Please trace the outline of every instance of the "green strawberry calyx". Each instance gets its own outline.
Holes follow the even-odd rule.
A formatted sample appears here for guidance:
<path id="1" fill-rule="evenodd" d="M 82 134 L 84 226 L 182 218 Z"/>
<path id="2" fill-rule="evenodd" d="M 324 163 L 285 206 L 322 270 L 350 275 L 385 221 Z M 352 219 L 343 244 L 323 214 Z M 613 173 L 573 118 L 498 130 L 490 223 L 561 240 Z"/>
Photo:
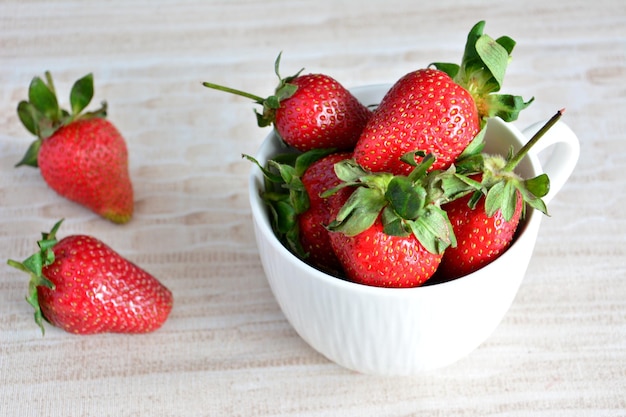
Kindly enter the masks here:
<path id="1" fill-rule="evenodd" d="M 106 117 L 107 109 L 107 103 L 103 101 L 97 110 L 83 113 L 84 109 L 90 104 L 94 94 L 93 74 L 88 74 L 76 81 L 70 91 L 70 111 L 60 107 L 53 81 L 50 72 L 45 71 L 45 80 L 40 77 L 34 77 L 30 84 L 28 92 L 28 100 L 23 100 L 18 103 L 17 111 L 19 119 L 28 131 L 38 137 L 29 147 L 24 156 L 15 166 L 24 165 L 34 167 L 38 166 L 37 159 L 40 147 L 44 140 L 50 137 L 60 128 L 77 120 L 97 117 L 102 118 Z"/>
<path id="2" fill-rule="evenodd" d="M 266 166 L 261 165 L 256 159 L 244 153 L 242 156 L 257 165 L 261 170 L 264 176 L 264 186 L 261 196 L 269 210 L 273 231 L 282 243 L 300 258 L 305 259 L 308 255 L 303 248 L 300 241 L 300 232 L 298 222 L 298 216 L 308 210 L 310 206 L 309 196 L 301 179 L 308 168 L 316 161 L 334 152 L 334 149 L 315 149 L 302 153 L 286 153 L 277 155 L 267 162 Z"/>
<path id="3" fill-rule="evenodd" d="M 280 74 L 279 70 L 282 53 L 279 53 L 274 64 L 274 70 L 279 80 L 278 84 L 273 95 L 266 98 L 240 90 L 225 86 L 209 82 L 202 82 L 203 86 L 213 89 L 248 98 L 252 100 L 257 104 L 261 105 L 263 110 L 260 112 L 255 109 L 255 113 L 257 118 L 257 123 L 259 127 L 264 127 L 272 125 L 275 120 L 276 109 L 279 109 L 282 101 L 294 95 L 298 88 L 298 86 L 290 82 L 297 78 L 305 68 L 300 69 L 296 74 L 283 78 Z"/>
<path id="4" fill-rule="evenodd" d="M 38 241 L 39 251 L 29 257 L 21 262 L 9 259 L 7 264 L 21 271 L 28 273 L 30 277 L 28 293 L 25 300 L 35 309 L 34 318 L 41 330 L 43 336 L 46 332 L 42 322 L 45 318 L 42 313 L 38 298 L 37 287 L 42 286 L 52 289 L 55 288 L 54 284 L 47 278 L 43 274 L 43 268 L 54 263 L 55 259 L 55 255 L 53 249 L 57 242 L 56 234 L 64 219 L 60 219 L 53 227 L 50 232 L 42 232 L 42 239 Z"/>
<path id="5" fill-rule="evenodd" d="M 349 236 L 354 236 L 369 229 L 380 216 L 384 232 L 389 235 L 405 237 L 413 234 L 425 248 L 432 253 L 440 254 L 449 246 L 456 246 L 456 239 L 446 212 L 441 208 L 441 204 L 445 203 L 480 187 L 479 183 L 465 176 L 456 174 L 454 165 L 445 171 L 435 170 L 428 172 L 435 160 L 434 156 L 421 151 L 407 153 L 402 158 L 415 167 L 408 176 L 396 175 L 385 172 L 368 172 L 353 160 L 341 161 L 335 165 L 335 171 L 342 184 L 322 194 L 322 197 L 328 197 L 345 187 L 351 187 L 355 189 L 327 228 L 331 231 L 344 233 Z"/>
<path id="6" fill-rule="evenodd" d="M 550 182 L 548 175 L 544 173 L 529 179 L 521 178 L 514 170 L 527 153 L 560 118 L 564 113 L 566 109 L 561 109 L 545 123 L 521 149 L 515 154 L 511 148 L 507 156 L 479 154 L 457 162 L 457 170 L 464 175 L 471 176 L 477 174 L 482 174 L 482 178 L 480 190 L 475 191 L 468 203 L 471 209 L 475 208 L 480 198 L 485 197 L 485 213 L 491 218 L 499 209 L 507 222 L 512 218 L 515 210 L 519 193 L 526 204 L 548 215 L 547 207 L 542 199 L 549 192 Z"/>
<path id="7" fill-rule="evenodd" d="M 470 92 L 477 106 L 479 114 L 484 123 L 490 117 L 499 117 L 506 121 L 513 121 L 517 119 L 520 112 L 531 104 L 534 98 L 526 101 L 520 96 L 505 94 L 493 94 L 501 90 L 507 66 L 511 59 L 511 54 L 516 43 L 512 38 L 505 36 L 495 39 L 483 33 L 485 22 L 481 20 L 473 27 L 468 35 L 461 64 L 435 62 L 430 65 L 446 73 L 458 84 Z"/>

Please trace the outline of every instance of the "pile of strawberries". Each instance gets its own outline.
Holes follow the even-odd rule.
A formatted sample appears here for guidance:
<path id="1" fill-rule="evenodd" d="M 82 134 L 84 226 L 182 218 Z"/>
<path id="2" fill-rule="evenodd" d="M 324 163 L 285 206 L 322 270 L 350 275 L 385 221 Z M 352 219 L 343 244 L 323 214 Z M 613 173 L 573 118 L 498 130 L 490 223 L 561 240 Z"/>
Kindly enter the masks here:
<path id="1" fill-rule="evenodd" d="M 524 180 L 514 173 L 514 168 L 549 125 L 515 155 L 493 156 L 482 153 L 487 118 L 497 117 L 510 122 L 531 103 L 518 96 L 498 94 L 515 42 L 509 37 L 494 39 L 483 33 L 484 22 L 479 22 L 470 30 L 461 64 L 433 63 L 427 68 L 410 72 L 397 81 L 374 109 L 366 107 L 336 80 L 324 74 L 296 75 L 282 79 L 279 74 L 280 54 L 274 66 L 280 81 L 274 95 L 265 98 L 211 83 L 203 83 L 207 87 L 251 98 L 264 109 L 257 113 L 259 126 L 273 125 L 279 138 L 294 151 L 278 155 L 264 165 L 247 155 L 263 171 L 266 181 L 262 196 L 268 206 L 275 234 L 291 251 L 311 265 L 335 276 L 366 285 L 390 287 L 416 287 L 432 279 L 437 282 L 458 278 L 479 269 L 502 254 L 511 243 L 526 205 L 547 212 L 541 198 L 548 192 L 549 181 L 546 175 Z"/>

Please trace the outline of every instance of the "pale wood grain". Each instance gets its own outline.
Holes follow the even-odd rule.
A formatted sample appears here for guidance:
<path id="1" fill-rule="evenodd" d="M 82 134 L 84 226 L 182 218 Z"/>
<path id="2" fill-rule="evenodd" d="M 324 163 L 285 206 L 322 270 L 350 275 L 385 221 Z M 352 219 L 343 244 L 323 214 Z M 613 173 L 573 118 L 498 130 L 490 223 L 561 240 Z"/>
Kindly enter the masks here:
<path id="1" fill-rule="evenodd" d="M 467 2 L 355 1 L 118 1 L 97 2 L 25 0 L 2 0 L 0 10 L 0 255 L 20 259 L 32 252 L 37 234 L 65 216 L 62 234 L 93 233 L 161 279 L 174 292 L 176 302 L 170 318 L 161 330 L 146 336 L 103 335 L 79 338 L 50 327 L 42 339 L 24 298 L 26 278 L 6 266 L 0 273 L 0 415 L 15 416 L 381 416 L 626 416 L 626 221 L 623 214 L 626 186 L 622 172 L 626 164 L 626 4 L 619 0 L 529 1 L 519 3 L 474 0 Z M 505 83 L 505 90 L 537 99 L 516 124 L 521 128 L 566 106 L 565 120 L 580 137 L 582 154 L 572 178 L 550 205 L 551 217 L 544 219 L 533 259 L 515 302 L 494 335 L 466 358 L 444 369 L 412 378 L 380 378 L 352 373 L 333 364 L 307 346 L 286 322 L 267 285 L 252 236 L 246 186 L 250 164 L 240 158 L 241 153 L 253 153 L 268 131 L 256 128 L 251 103 L 202 88 L 202 80 L 226 84 L 266 95 L 274 89 L 273 60 L 282 50 L 284 75 L 305 67 L 309 72 L 326 72 L 348 86 L 391 82 L 407 72 L 435 61 L 459 61 L 467 30 L 481 18 L 487 21 L 486 32 L 495 36 L 507 34 L 519 41 Z M 25 95 L 31 78 L 51 69 L 65 104 L 72 81 L 88 72 L 95 72 L 96 99 L 109 101 L 110 117 L 127 138 L 137 203 L 136 216 L 127 226 L 112 225 L 50 191 L 35 169 L 13 168 L 31 140 L 16 118 L 15 107 Z"/>

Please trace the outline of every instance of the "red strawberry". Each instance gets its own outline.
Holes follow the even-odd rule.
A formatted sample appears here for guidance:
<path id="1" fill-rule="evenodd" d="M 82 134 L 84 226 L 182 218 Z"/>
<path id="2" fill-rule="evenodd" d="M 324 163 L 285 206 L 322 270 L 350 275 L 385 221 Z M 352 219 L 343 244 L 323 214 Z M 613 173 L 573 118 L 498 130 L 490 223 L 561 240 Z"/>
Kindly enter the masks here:
<path id="1" fill-rule="evenodd" d="M 443 71 L 432 69 L 425 69 L 409 73 L 400 79 L 385 96 L 364 130 L 355 148 L 355 159 L 361 166 L 372 171 L 387 171 L 398 175 L 409 173 L 413 167 L 399 159 L 408 152 L 419 150 L 434 153 L 436 160 L 431 169 L 445 169 L 460 155 L 480 130 L 480 123 L 475 102 L 467 91 L 457 84 Z"/>
<path id="2" fill-rule="evenodd" d="M 446 247 L 454 244 L 454 235 L 445 212 L 439 206 L 439 199 L 448 197 L 448 191 L 441 185 L 444 174 L 453 179 L 454 173 L 443 174 L 438 171 L 426 172 L 435 159 L 429 154 L 417 165 L 409 176 L 395 176 L 389 173 L 372 173 L 364 170 L 351 159 L 335 165 L 336 174 L 343 182 L 337 187 L 325 193 L 330 200 L 332 216 L 335 220 L 329 224 L 331 244 L 348 278 L 352 281 L 367 285 L 391 287 L 413 287 L 423 284 L 433 275 L 442 258 L 442 254 Z"/>
<path id="3" fill-rule="evenodd" d="M 8 264 L 32 275 L 27 300 L 35 308 L 35 320 L 44 332 L 42 318 L 69 332 L 79 334 L 90 334 L 107 332 L 130 333 L 144 333 L 156 330 L 165 322 L 173 306 L 172 293 L 151 275 L 123 257 L 94 237 L 79 235 L 69 236 L 57 242 L 56 236 L 61 220 L 38 243 L 41 250 L 21 263 L 9 259 Z"/>
<path id="4" fill-rule="evenodd" d="M 409 73 L 396 82 L 383 99 L 363 131 L 354 151 L 355 161 L 366 169 L 377 172 L 386 171 L 399 175 L 411 173 L 412 167 L 399 159 L 408 152 L 420 150 L 437 158 L 431 169 L 446 169 L 461 153 L 480 148 L 482 135 L 478 135 L 488 117 L 498 116 L 507 121 L 515 120 L 519 112 L 530 104 L 515 96 L 490 94 L 500 89 L 509 56 L 515 43 L 512 39 L 505 37 L 494 40 L 481 33 L 485 22 L 479 22 L 470 32 L 461 66 L 454 64 L 434 63 L 435 69 L 423 69 Z"/>
<path id="5" fill-rule="evenodd" d="M 262 127 L 274 124 L 276 131 L 285 143 L 303 152 L 313 149 L 333 148 L 339 151 L 352 150 L 371 114 L 370 110 L 362 104 L 336 80 L 327 75 L 317 74 L 299 75 L 302 70 L 295 75 L 284 79 L 279 75 L 278 68 L 280 61 L 280 54 L 275 62 L 275 70 L 280 82 L 273 96 L 266 98 L 207 82 L 203 83 L 204 86 L 250 98 L 263 107 L 263 113 L 257 113 L 258 124 Z"/>
<path id="6" fill-rule="evenodd" d="M 422 285 L 434 274 L 442 258 L 442 253 L 434 253 L 427 250 L 414 234 L 403 236 L 395 236 L 385 233 L 382 218 L 379 216 L 372 225 L 365 230 L 352 236 L 339 232 L 330 233 L 330 239 L 335 252 L 341 263 L 347 277 L 351 281 L 366 285 L 382 287 L 414 287 Z M 338 213 L 352 193 L 352 189 L 344 188 L 329 198 L 333 203 L 333 213 Z"/>
<path id="7" fill-rule="evenodd" d="M 470 206 L 471 194 L 441 206 L 446 211 L 457 239 L 457 246 L 447 248 L 444 254 L 442 262 L 437 272 L 438 276 L 448 280 L 464 276 L 481 268 L 499 257 L 511 244 L 519 223 L 523 207 L 523 200 L 520 193 L 516 191 L 516 202 L 513 214 L 508 220 L 504 218 L 501 208 L 497 210 L 490 217 L 485 210 L 485 199 L 481 198 L 472 210 Z"/>
<path id="8" fill-rule="evenodd" d="M 17 166 L 26 165 L 40 168 L 41 175 L 49 186 L 61 195 L 90 209 L 96 213 L 116 223 L 125 223 L 132 217 L 134 204 L 132 186 L 128 170 L 128 155 L 125 141 L 116 128 L 104 118 L 106 114 L 106 102 L 98 111 L 80 114 L 93 97 L 93 78 L 91 73 L 74 83 L 70 96 L 72 114 L 59 107 L 50 74 L 46 73 L 47 83 L 37 77 L 32 80 L 29 90 L 29 101 L 21 101 L 18 106 L 18 113 L 22 122 L 29 131 L 38 136 Z"/>
<path id="9" fill-rule="evenodd" d="M 544 174 L 526 180 L 512 172 L 528 151 L 561 116 L 564 110 L 560 110 L 528 143 L 513 156 L 508 157 L 483 155 L 479 158 L 475 156 L 469 161 L 459 161 L 459 170 L 480 171 L 474 178 L 482 183 L 482 191 L 462 197 L 442 206 L 447 213 L 457 240 L 457 246 L 446 249 L 437 275 L 439 280 L 450 280 L 466 275 L 479 269 L 498 258 L 512 243 L 526 204 L 547 214 L 546 206 L 541 199 L 549 190 L 549 178 Z"/>
<path id="10" fill-rule="evenodd" d="M 331 210 L 328 199 L 321 198 L 321 194 L 338 185 L 340 181 L 335 174 L 334 167 L 336 163 L 351 158 L 351 153 L 344 152 L 329 155 L 311 164 L 305 172 L 301 179 L 309 198 L 309 208 L 304 212 L 298 215 L 298 221 L 300 240 L 304 253 L 309 254 L 306 258 L 307 262 L 329 272 L 336 273 L 341 270 L 341 266 L 332 248 L 327 227 L 331 220 Z"/>
<path id="11" fill-rule="evenodd" d="M 327 200 L 319 195 L 338 185 L 340 181 L 334 171 L 334 164 L 352 157 L 350 152 L 333 153 L 329 150 L 315 149 L 301 154 L 281 154 L 268 161 L 268 167 L 263 167 L 252 157 L 243 155 L 258 165 L 262 170 L 266 178 L 266 185 L 262 195 L 270 211 L 273 229 L 279 240 L 296 255 L 312 266 L 335 275 L 339 273 L 341 267 L 331 247 L 326 226 L 330 221 L 330 208 Z"/>

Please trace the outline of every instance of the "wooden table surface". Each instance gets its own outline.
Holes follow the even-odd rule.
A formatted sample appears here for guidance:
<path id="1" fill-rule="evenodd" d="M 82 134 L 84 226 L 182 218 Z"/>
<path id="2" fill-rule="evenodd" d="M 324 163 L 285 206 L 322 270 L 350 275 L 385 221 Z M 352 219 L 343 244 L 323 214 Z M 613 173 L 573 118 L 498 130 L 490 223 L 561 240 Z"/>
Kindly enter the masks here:
<path id="1" fill-rule="evenodd" d="M 455 416 L 626 416 L 626 180 L 626 4 L 622 0 L 505 2 L 473 0 L 462 2 L 322 0 L 316 2 L 276 0 L 153 1 L 1 0 L 0 9 L 0 257 L 22 259 L 34 251 L 36 239 L 60 217 L 67 219 L 59 235 L 82 233 L 95 235 L 159 278 L 174 293 L 175 305 L 167 323 L 155 333 L 139 336 L 117 335 L 75 336 L 49 326 L 43 338 L 25 301 L 28 277 L 7 266 L 0 268 L 0 415 L 5 416 Z M 494 37 L 506 34 L 518 41 L 503 90 L 536 99 L 515 124 L 522 128 L 566 106 L 564 121 L 579 135 L 582 158 L 568 183 L 550 205 L 551 217 L 544 219 L 531 264 L 513 305 L 493 335 L 471 354 L 449 367 L 413 377 L 385 378 L 358 374 L 339 367 L 311 349 L 288 324 L 269 290 L 254 241 L 246 186 L 250 163 L 241 159 L 240 153 L 254 153 L 267 131 L 257 128 L 249 101 L 202 88 L 202 80 L 225 84 L 267 96 L 275 88 L 274 59 L 283 50 L 283 75 L 305 67 L 308 72 L 325 72 L 348 86 L 393 82 L 407 72 L 437 61 L 459 62 L 467 33 L 478 20 L 487 20 L 486 32 Z M 116 226 L 49 190 L 36 168 L 13 168 L 32 139 L 16 117 L 16 104 L 26 96 L 30 79 L 50 69 L 65 105 L 72 81 L 92 71 L 96 82 L 96 102 L 108 100 L 110 117 L 127 139 L 136 200 L 136 214 L 128 225 Z"/>

